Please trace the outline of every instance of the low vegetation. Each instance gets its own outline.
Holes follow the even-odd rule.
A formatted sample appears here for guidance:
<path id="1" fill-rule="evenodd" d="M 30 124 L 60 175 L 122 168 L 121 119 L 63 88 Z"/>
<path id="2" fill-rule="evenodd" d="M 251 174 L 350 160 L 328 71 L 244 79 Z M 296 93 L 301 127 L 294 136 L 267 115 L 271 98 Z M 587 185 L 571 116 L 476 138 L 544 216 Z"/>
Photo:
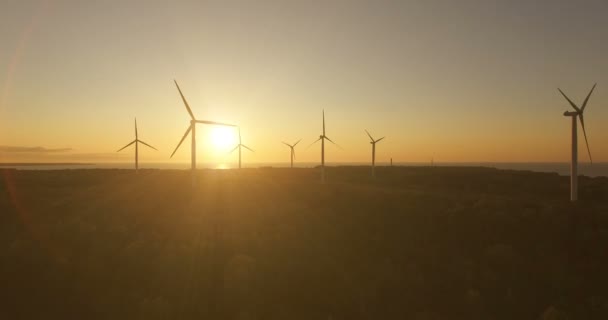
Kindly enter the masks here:
<path id="1" fill-rule="evenodd" d="M 452 319 L 608 319 L 608 178 L 580 178 L 580 202 L 569 203 L 569 178 L 551 174 L 478 168 L 408 167 L 379 167 L 377 181 L 369 178 L 369 168 L 355 167 L 328 168 L 328 184 L 318 184 L 319 169 L 286 169 L 200 170 L 198 188 L 191 189 L 189 171 L 155 170 L 112 170 L 0 171 L 0 312 L 3 319 Z"/>

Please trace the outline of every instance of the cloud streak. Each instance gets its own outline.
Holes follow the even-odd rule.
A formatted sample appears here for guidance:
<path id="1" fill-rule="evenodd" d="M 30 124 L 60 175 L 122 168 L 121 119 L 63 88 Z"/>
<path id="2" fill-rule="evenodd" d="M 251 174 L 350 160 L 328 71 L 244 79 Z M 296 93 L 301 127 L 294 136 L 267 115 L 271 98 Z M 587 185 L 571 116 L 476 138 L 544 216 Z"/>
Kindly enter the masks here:
<path id="1" fill-rule="evenodd" d="M 72 150 L 72 148 L 47 148 L 38 146 L 36 147 L 13 146 L 12 146 L 0 146 L 0 152 L 5 153 L 62 153 L 67 152 Z"/>

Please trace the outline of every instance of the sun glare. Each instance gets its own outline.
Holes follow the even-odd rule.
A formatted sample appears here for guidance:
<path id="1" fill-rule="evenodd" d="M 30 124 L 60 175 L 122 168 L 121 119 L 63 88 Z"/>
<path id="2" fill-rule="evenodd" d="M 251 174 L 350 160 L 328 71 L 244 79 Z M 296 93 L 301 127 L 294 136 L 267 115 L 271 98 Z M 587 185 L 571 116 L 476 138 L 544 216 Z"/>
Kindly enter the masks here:
<path id="1" fill-rule="evenodd" d="M 235 129 L 227 127 L 212 127 L 210 134 L 211 142 L 214 148 L 219 151 L 226 151 L 230 149 L 235 147 L 238 142 L 237 141 L 236 133 Z"/>

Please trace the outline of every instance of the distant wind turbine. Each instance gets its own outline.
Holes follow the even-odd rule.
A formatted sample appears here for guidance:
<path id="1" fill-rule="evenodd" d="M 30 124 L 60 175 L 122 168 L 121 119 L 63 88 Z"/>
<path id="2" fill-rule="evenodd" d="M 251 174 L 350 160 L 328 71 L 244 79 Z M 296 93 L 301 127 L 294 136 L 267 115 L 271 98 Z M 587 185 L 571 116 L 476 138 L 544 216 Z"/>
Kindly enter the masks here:
<path id="1" fill-rule="evenodd" d="M 239 151 L 239 169 L 241 169 L 241 148 L 245 148 L 252 152 L 256 152 L 250 148 L 242 143 L 240 130 L 240 126 L 238 130 L 239 138 L 239 142 L 237 146 L 229 152 L 231 153 L 238 149 Z"/>
<path id="2" fill-rule="evenodd" d="M 366 129 L 365 131 L 370 139 L 370 143 L 372 146 L 372 155 L 371 174 L 374 179 L 375 177 L 375 161 L 376 143 L 377 143 L 384 139 L 386 137 L 383 137 L 377 140 L 376 141 Z"/>
<path id="3" fill-rule="evenodd" d="M 289 147 L 291 151 L 290 150 L 291 168 L 293 168 L 293 162 L 295 158 L 295 147 L 301 140 L 302 139 L 298 140 L 298 141 L 291 145 L 285 142 L 281 142 L 284 144 Z"/>
<path id="4" fill-rule="evenodd" d="M 325 181 L 325 149 L 324 151 L 325 144 L 325 140 L 327 140 L 335 145 L 339 147 L 339 146 L 328 137 L 326 136 L 325 129 L 325 124 L 324 109 L 323 112 L 323 122 L 322 133 L 316 141 L 312 143 L 309 147 L 316 143 L 316 142 L 321 141 L 321 179 L 323 184 Z"/>
<path id="5" fill-rule="evenodd" d="M 196 123 L 224 126 L 236 127 L 235 125 L 217 122 L 213 121 L 199 120 L 196 119 L 180 88 L 176 81 L 174 80 L 176 86 L 182 99 L 185 106 L 191 118 L 190 125 L 175 149 L 171 155 L 171 159 L 191 131 L 191 160 L 192 182 L 193 187 L 196 183 L 195 177 L 196 163 Z"/>
<path id="6" fill-rule="evenodd" d="M 157 149 L 150 145 L 138 139 L 138 136 L 137 121 L 135 117 L 135 140 L 134 140 L 122 148 L 117 151 L 118 152 L 119 152 L 133 144 L 135 144 L 135 166 L 136 174 L 138 171 L 138 144 L 141 143 L 153 149 L 158 151 Z"/>
<path id="7" fill-rule="evenodd" d="M 577 170 L 578 164 L 577 117 L 579 118 L 584 135 L 590 161 L 592 164 L 592 159 L 586 134 L 583 115 L 585 109 L 589 99 L 596 86 L 595 83 L 580 108 L 560 89 L 558 88 L 559 91 L 575 110 L 576 111 L 567 111 L 562 115 L 571 117 L 572 121 L 572 136 L 571 175 L 571 201 L 577 201 L 578 197 L 578 175 Z"/>

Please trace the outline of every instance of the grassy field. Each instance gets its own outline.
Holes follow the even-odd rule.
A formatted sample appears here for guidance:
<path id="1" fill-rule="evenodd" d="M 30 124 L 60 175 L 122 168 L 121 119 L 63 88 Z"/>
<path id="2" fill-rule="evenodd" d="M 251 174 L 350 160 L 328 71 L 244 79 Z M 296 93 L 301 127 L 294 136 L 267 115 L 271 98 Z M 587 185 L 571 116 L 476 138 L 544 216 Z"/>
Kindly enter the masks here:
<path id="1" fill-rule="evenodd" d="M 421 167 L 380 167 L 377 181 L 369 179 L 369 167 L 339 167 L 327 169 L 328 184 L 320 185 L 318 169 L 280 169 L 200 170 L 198 188 L 191 189 L 189 171 L 159 170 L 106 170 L 0 171 L 0 319 L 552 319 L 608 319 L 608 178 L 580 178 L 580 201 L 575 206 L 569 202 L 569 178 L 552 174 L 477 168 Z"/>

